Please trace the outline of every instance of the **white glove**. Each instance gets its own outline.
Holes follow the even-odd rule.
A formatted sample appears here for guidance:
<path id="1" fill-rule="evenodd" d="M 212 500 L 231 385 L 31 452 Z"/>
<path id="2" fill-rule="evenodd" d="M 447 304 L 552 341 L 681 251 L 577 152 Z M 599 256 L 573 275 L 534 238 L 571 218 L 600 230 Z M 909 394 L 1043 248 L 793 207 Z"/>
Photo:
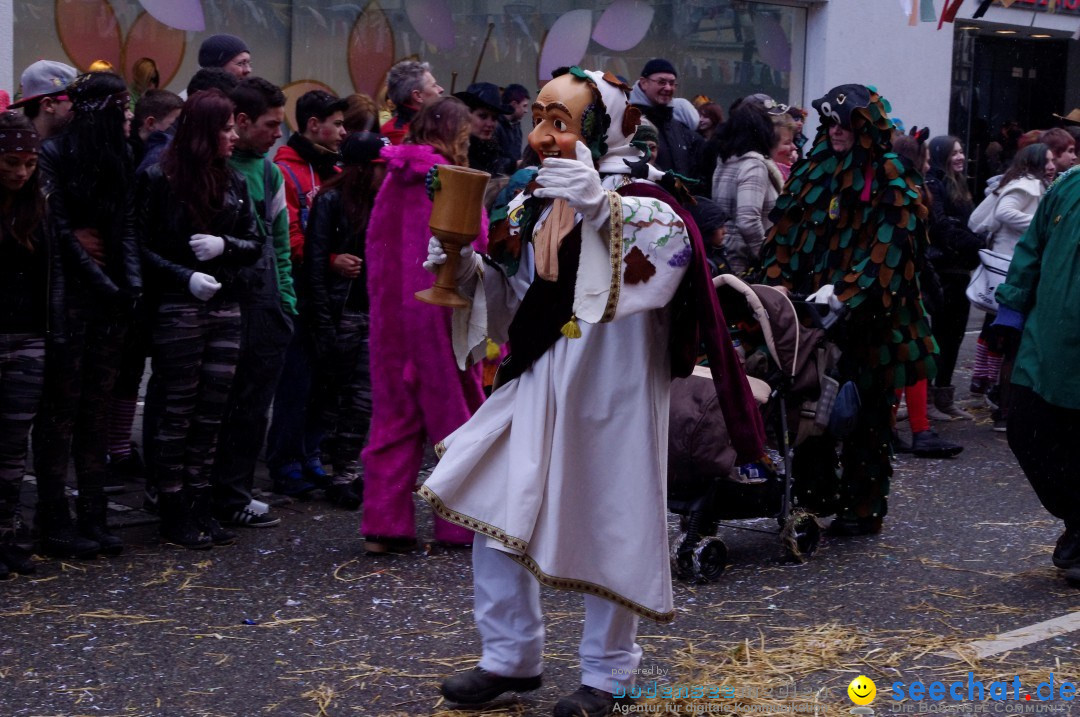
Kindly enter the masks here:
<path id="1" fill-rule="evenodd" d="M 202 301 L 208 301 L 223 287 L 214 277 L 204 273 L 194 272 L 189 279 L 188 286 L 190 292 L 198 299 Z"/>
<path id="2" fill-rule="evenodd" d="M 835 287 L 831 284 L 826 284 L 817 291 L 807 297 L 807 301 L 819 304 L 827 304 L 832 312 L 837 312 L 844 308 L 844 303 L 835 296 Z"/>
<path id="3" fill-rule="evenodd" d="M 534 196 L 541 198 L 564 199 L 569 205 L 582 214 L 583 220 L 598 230 L 610 217 L 610 206 L 598 172 L 593 167 L 592 152 L 579 140 L 576 145 L 577 160 L 558 158 L 545 159 L 535 179 L 542 186 L 533 192 Z"/>
<path id="4" fill-rule="evenodd" d="M 463 284 L 475 273 L 482 261 L 470 245 L 464 245 L 460 251 L 460 257 L 455 278 L 457 284 Z M 429 238 L 427 259 L 423 264 L 423 268 L 433 273 L 438 273 L 439 269 L 447 261 L 447 255 L 440 240 L 433 236 Z"/>
<path id="5" fill-rule="evenodd" d="M 222 237 L 206 234 L 193 234 L 190 239 L 189 244 L 193 251 L 196 257 L 200 261 L 208 261 L 223 254 L 225 249 L 225 241 Z"/>

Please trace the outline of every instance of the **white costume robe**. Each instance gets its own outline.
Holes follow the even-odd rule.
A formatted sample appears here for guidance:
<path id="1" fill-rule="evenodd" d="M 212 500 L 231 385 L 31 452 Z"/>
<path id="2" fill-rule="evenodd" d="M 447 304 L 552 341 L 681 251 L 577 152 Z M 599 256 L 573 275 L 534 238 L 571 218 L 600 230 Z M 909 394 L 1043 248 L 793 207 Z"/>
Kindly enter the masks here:
<path id="1" fill-rule="evenodd" d="M 667 204 L 652 198 L 623 196 L 608 193 L 612 216 L 623 220 L 595 230 L 583 224 L 580 262 L 573 303 L 582 337 L 560 339 L 520 376 L 497 389 L 471 419 L 437 446 L 442 459 L 419 492 L 443 517 L 488 537 L 488 544 L 512 555 L 545 584 L 605 597 L 645 617 L 668 622 L 673 616 L 666 515 L 666 463 L 670 376 L 668 306 L 690 262 L 691 247 L 684 223 Z M 489 266 L 462 289 L 475 300 L 472 309 L 455 311 L 455 346 L 461 365 L 482 355 L 485 337 L 501 342 L 534 273 L 531 243 L 525 243 L 518 272 L 510 278 Z M 629 284 L 640 272 L 624 275 L 626 257 L 638 249 L 656 270 L 647 280 Z M 520 196 L 510 205 L 511 217 L 526 197 Z M 612 177 L 604 183 L 608 188 L 625 179 Z"/>

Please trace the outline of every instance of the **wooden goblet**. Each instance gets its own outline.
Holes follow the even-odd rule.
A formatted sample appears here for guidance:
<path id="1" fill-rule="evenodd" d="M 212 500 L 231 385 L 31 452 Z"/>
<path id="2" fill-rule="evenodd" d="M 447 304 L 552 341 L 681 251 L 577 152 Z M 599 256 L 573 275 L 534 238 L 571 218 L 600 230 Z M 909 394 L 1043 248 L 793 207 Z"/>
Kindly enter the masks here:
<path id="1" fill-rule="evenodd" d="M 469 245 L 480 233 L 485 190 L 491 175 L 482 171 L 450 165 L 438 165 L 433 194 L 433 206 L 429 222 L 429 227 L 433 235 L 440 240 L 447 255 L 447 261 L 439 268 L 434 286 L 429 289 L 414 293 L 416 298 L 426 303 L 453 308 L 467 308 L 470 304 L 457 293 L 456 273 L 462 247 Z"/>

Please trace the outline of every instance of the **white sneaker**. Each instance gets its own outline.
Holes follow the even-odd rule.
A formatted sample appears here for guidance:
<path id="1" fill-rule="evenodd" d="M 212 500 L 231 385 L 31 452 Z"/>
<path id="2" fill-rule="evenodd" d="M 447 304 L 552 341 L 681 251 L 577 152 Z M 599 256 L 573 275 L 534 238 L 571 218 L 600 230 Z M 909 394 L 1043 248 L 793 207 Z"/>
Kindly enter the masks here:
<path id="1" fill-rule="evenodd" d="M 223 524 L 236 527 L 263 528 L 277 526 L 281 522 L 280 518 L 269 515 L 269 505 L 261 501 L 252 499 L 248 505 L 235 511 L 230 515 L 221 515 L 218 520 Z"/>

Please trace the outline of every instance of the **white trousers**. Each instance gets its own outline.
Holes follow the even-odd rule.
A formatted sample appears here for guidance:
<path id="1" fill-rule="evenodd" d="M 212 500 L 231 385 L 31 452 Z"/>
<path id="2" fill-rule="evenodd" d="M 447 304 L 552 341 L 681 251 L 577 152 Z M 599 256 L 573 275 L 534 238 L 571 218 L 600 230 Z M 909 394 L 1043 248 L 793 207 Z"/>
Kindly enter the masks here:
<path id="1" fill-rule="evenodd" d="M 478 535 L 473 548 L 474 589 L 475 593 L 474 614 L 483 644 L 483 654 L 479 666 L 492 673 L 508 677 L 530 677 L 543 673 L 544 627 L 540 602 L 540 584 L 527 569 L 503 552 L 486 546 L 487 540 Z M 587 593 L 584 597 L 585 611 L 584 630 L 579 649 L 582 673 L 582 684 L 608 692 L 631 687 L 643 653 L 636 640 L 639 616 L 615 603 Z"/>

